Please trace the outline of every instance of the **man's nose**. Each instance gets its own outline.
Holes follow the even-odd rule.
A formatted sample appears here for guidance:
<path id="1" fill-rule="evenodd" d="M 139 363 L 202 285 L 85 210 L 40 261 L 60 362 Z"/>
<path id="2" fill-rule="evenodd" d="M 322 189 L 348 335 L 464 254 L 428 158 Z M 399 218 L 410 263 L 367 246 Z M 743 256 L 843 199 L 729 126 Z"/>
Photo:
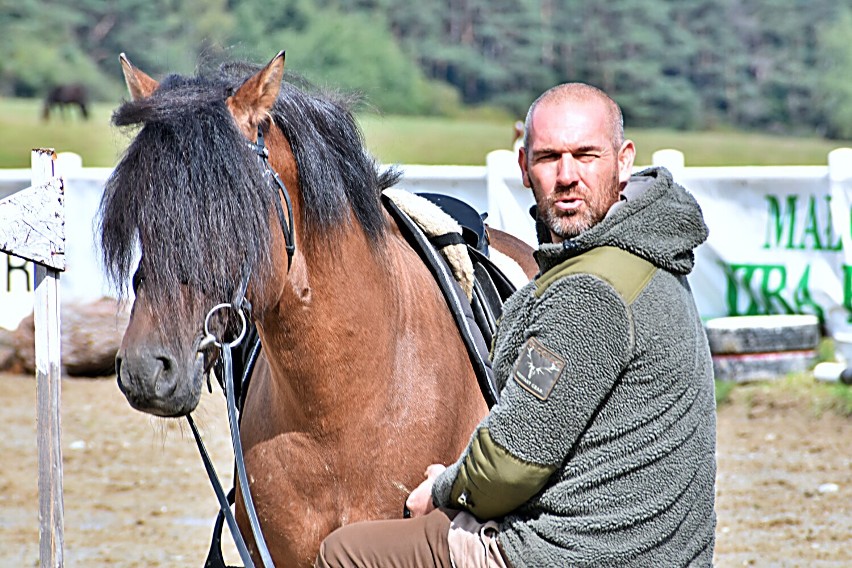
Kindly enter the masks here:
<path id="1" fill-rule="evenodd" d="M 563 154 L 558 162 L 557 173 L 557 185 L 565 186 L 567 187 L 576 184 L 579 180 L 579 165 L 576 159 L 570 154 L 566 153 Z"/>

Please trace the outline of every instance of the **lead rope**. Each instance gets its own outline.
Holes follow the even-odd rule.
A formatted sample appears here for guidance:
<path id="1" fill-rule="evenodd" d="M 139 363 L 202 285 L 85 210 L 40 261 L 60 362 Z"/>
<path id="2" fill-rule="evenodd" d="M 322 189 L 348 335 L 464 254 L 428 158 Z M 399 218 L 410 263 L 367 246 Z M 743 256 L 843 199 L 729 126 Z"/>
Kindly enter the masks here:
<path id="1" fill-rule="evenodd" d="M 241 558 L 246 568 L 254 567 L 250 554 L 236 523 L 236 520 L 230 508 L 230 504 L 217 475 L 214 467 L 191 414 L 187 414 L 186 417 L 195 439 L 205 467 L 220 506 L 220 511 L 227 523 Z M 224 562 L 219 555 L 219 562 L 214 563 L 210 555 L 205 566 L 219 565 L 224 566 Z"/>
<path id="2" fill-rule="evenodd" d="M 233 371 L 232 348 L 240 344 L 246 334 L 247 324 L 242 309 L 237 309 L 242 325 L 240 335 L 232 342 L 218 342 L 208 328 L 211 315 L 220 309 L 234 307 L 229 302 L 215 305 L 206 316 L 204 325 L 205 337 L 201 344 L 218 346 L 223 362 L 223 376 L 222 386 L 226 396 L 229 425 L 238 481 L 253 537 L 264 567 L 272 568 L 274 564 L 262 533 L 248 482 L 240 437 L 239 421 L 237 417 Z M 186 415 L 209 477 L 220 504 L 220 509 L 228 524 L 238 550 L 246 568 L 255 568 L 244 540 L 238 528 L 229 503 L 199 433 L 190 415 Z M 209 556 L 207 566 L 214 565 Z M 220 556 L 216 561 L 223 563 Z"/>
<path id="3" fill-rule="evenodd" d="M 222 346 L 222 352 L 229 421 L 239 483 L 249 521 L 256 545 L 263 564 L 266 568 L 271 568 L 275 565 L 272 560 L 261 529 L 251 494 L 246 472 L 239 432 L 239 425 L 236 414 L 236 406 L 234 394 L 234 388 L 231 346 L 227 343 Z"/>

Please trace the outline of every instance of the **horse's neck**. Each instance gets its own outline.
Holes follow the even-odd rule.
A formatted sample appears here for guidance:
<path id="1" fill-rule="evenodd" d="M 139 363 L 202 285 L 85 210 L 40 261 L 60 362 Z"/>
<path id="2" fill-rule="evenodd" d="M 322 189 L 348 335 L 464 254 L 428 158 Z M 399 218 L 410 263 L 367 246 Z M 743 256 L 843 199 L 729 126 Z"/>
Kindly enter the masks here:
<path id="1" fill-rule="evenodd" d="M 359 231 L 352 231 L 334 242 L 333 248 L 297 247 L 297 253 L 276 307 L 266 311 L 258 326 L 271 369 L 270 383 L 266 387 L 269 396 L 279 396 L 290 401 L 310 401 L 313 406 L 333 406 L 350 402 L 352 393 L 362 393 L 371 388 L 376 377 L 391 373 L 398 339 L 399 319 L 406 303 L 411 300 L 393 280 L 393 250 L 375 251 Z"/>

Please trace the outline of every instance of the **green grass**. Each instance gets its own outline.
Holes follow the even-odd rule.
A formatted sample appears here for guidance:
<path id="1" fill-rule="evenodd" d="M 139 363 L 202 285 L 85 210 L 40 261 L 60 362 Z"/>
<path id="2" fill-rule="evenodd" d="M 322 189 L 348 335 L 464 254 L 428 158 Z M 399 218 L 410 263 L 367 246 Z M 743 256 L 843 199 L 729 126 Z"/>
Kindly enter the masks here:
<path id="1" fill-rule="evenodd" d="M 511 147 L 513 119 L 472 111 L 469 115 L 451 118 L 363 115 L 360 119 L 369 149 L 382 163 L 484 165 L 486 154 L 491 150 Z M 49 122 L 41 121 L 41 101 L 20 99 L 0 99 L 0 168 L 29 168 L 31 148 L 52 146 L 57 152 L 70 151 L 82 155 L 84 167 L 112 167 L 128 142 L 126 134 L 108 125 L 110 116 L 117 103 L 100 103 L 93 105 L 90 121 L 80 121 L 75 112 L 64 119 L 56 116 Z M 638 153 L 636 163 L 643 166 L 651 163 L 651 154 L 658 149 L 675 148 L 684 152 L 687 166 L 791 165 L 826 165 L 828 152 L 837 147 L 852 146 L 852 141 L 841 142 L 810 138 L 796 138 L 730 131 L 684 132 L 656 129 L 628 129 L 627 136 L 636 141 Z"/>
<path id="2" fill-rule="evenodd" d="M 774 400 L 783 403 L 792 401 L 808 406 L 811 413 L 816 416 L 826 413 L 833 413 L 842 416 L 852 418 L 852 386 L 846 385 L 840 382 L 830 383 L 815 380 L 812 370 L 804 372 L 794 373 L 769 381 L 760 381 L 748 383 L 738 383 L 734 381 L 715 381 L 715 391 L 717 406 L 731 403 L 734 399 L 743 401 L 748 405 L 755 404 L 759 401 Z M 833 339 L 826 337 L 821 340 L 817 348 L 815 363 L 835 360 Z"/>
<path id="3" fill-rule="evenodd" d="M 128 142 L 127 136 L 109 125 L 111 113 L 115 105 L 100 103 L 92 106 L 88 122 L 81 120 L 76 108 L 67 109 L 64 118 L 55 110 L 48 121 L 41 120 L 41 101 L 18 99 L 0 99 L 0 168 L 26 168 L 30 166 L 30 157 L 32 148 L 52 148 L 59 152 L 73 152 L 82 156 L 84 167 L 112 167 Z"/>
<path id="4" fill-rule="evenodd" d="M 645 129 L 626 132 L 626 136 L 634 140 L 637 147 L 637 164 L 650 165 L 652 152 L 662 149 L 673 148 L 685 153 L 685 166 L 722 166 L 827 165 L 828 152 L 841 147 L 852 147 L 852 141 L 833 141 L 817 138 L 790 137 L 730 131 L 692 132 L 678 132 L 667 130 Z"/>

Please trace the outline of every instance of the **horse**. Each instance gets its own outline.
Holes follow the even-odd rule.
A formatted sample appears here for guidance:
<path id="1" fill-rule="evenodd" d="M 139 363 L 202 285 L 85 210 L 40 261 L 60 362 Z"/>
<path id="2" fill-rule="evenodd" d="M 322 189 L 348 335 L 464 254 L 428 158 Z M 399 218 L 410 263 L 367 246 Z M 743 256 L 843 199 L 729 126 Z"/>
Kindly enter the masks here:
<path id="1" fill-rule="evenodd" d="M 55 107 L 59 107 L 60 111 L 64 117 L 64 110 L 67 105 L 74 105 L 79 108 L 81 115 L 84 120 L 88 120 L 88 105 L 89 97 L 87 87 L 80 83 L 72 83 L 70 84 L 62 84 L 55 86 L 49 90 L 45 98 L 42 113 L 42 117 L 45 121 L 49 119 L 51 110 Z"/>
<path id="2" fill-rule="evenodd" d="M 311 566 L 323 538 L 338 526 L 360 520 L 400 517 L 407 494 L 421 482 L 428 463 L 455 461 L 486 408 L 462 341 L 435 281 L 380 202 L 380 193 L 399 181 L 395 168 L 381 169 L 367 151 L 346 98 L 314 93 L 284 78 L 284 51 L 262 67 L 243 62 L 225 62 L 215 71 L 190 76 L 170 75 L 159 82 L 134 66 L 122 53 L 120 60 L 130 96 L 113 114 L 113 125 L 138 130 L 105 185 L 100 207 L 100 247 L 107 272 L 129 297 L 128 277 L 135 293 L 129 321 L 116 358 L 117 383 L 132 408 L 161 417 L 180 417 L 193 411 L 216 356 L 201 325 L 210 308 L 244 295 L 263 348 L 245 397 L 241 418 L 241 438 L 250 489 L 264 536 L 276 566 Z M 530 247 L 492 229 L 494 247 L 513 242 L 529 278 L 536 273 Z M 240 323 L 235 314 L 219 310 L 215 324 L 221 337 L 238 335 Z M 254 559 L 259 557 L 238 489 L 236 518 Z M 261 137 L 268 152 L 268 164 L 293 199 L 283 199 L 256 149 Z"/>

